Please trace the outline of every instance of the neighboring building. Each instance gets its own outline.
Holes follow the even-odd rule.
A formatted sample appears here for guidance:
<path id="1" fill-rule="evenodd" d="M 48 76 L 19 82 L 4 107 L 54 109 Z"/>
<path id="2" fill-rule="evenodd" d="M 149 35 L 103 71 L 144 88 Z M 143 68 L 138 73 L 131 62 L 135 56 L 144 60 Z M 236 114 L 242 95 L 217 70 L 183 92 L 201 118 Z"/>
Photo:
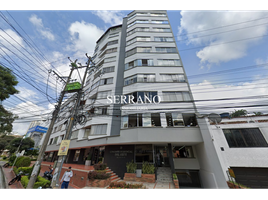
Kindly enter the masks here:
<path id="1" fill-rule="evenodd" d="M 25 137 L 29 137 L 33 140 L 35 144 L 34 143 L 34 148 L 38 148 L 41 144 L 41 140 L 44 134 L 47 132 L 48 128 L 41 126 L 35 126 L 31 128 L 29 128 L 27 133 Z"/>
<path id="2" fill-rule="evenodd" d="M 233 170 L 236 182 L 252 188 L 268 188 L 268 161 L 267 157 L 268 153 L 268 115 L 263 116 L 252 116 L 232 118 L 222 118 L 222 121 L 216 125 L 206 118 L 206 122 L 209 129 L 210 136 L 216 150 L 222 166 L 223 171 L 228 181 L 228 176 L 226 172 L 230 167 Z"/>
<path id="3" fill-rule="evenodd" d="M 84 164 L 88 154 L 92 154 L 92 165 L 102 160 L 115 172 L 122 178 L 126 170 L 126 163 L 133 160 L 140 168 L 143 161 L 147 161 L 151 163 L 159 164 L 170 171 L 167 179 L 171 178 L 171 173 L 177 173 L 181 186 L 212 188 L 227 188 L 226 180 L 214 147 L 207 135 L 207 131 L 203 119 L 196 118 L 196 111 L 189 85 L 170 25 L 166 11 L 132 11 L 123 21 L 122 25 L 110 27 L 100 38 L 97 42 L 93 57 L 97 68 L 89 73 L 84 90 L 84 98 L 80 104 L 80 114 L 84 113 L 88 120 L 82 125 L 77 123 L 72 132 L 70 147 L 65 162 L 70 163 Z M 55 161 L 60 142 L 64 137 L 74 99 L 71 98 L 63 104 L 57 121 L 53 129 L 46 152 L 46 161 Z M 121 100 L 123 104 L 115 104 Z"/>

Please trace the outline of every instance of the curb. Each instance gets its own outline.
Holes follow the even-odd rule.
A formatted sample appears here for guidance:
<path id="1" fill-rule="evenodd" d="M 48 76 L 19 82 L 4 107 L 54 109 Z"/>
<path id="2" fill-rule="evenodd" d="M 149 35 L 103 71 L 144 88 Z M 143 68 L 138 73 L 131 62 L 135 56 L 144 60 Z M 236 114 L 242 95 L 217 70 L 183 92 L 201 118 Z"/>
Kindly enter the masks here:
<path id="1" fill-rule="evenodd" d="M 0 166 L 1 174 L 2 172 L 2 177 L 4 185 L 4 189 L 8 189 L 8 186 L 6 177 L 4 172 L 2 168 L 2 166 Z"/>

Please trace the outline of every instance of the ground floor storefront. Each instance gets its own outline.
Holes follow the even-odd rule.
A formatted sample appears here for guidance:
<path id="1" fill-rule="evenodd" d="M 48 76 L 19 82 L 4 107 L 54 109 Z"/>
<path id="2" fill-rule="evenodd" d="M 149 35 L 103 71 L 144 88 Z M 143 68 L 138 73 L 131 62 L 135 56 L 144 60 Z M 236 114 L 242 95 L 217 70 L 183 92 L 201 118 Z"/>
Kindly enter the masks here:
<path id="1" fill-rule="evenodd" d="M 135 162 L 140 170 L 144 161 L 154 165 L 156 170 L 155 169 L 156 180 L 160 180 L 161 174 L 160 175 L 161 168 L 165 168 L 169 169 L 166 175 L 172 182 L 172 174 L 176 174 L 179 180 L 181 186 L 190 187 L 201 187 L 200 177 L 198 173 L 199 169 L 198 160 L 194 152 L 194 147 L 190 145 L 173 145 L 169 143 L 165 143 L 161 144 L 139 144 L 117 145 L 112 145 L 88 147 L 77 149 L 69 149 L 68 154 L 65 159 L 64 163 L 72 164 L 85 165 L 87 158 L 91 160 L 90 164 L 91 166 L 97 163 L 102 162 L 106 163 L 109 168 L 114 172 L 123 180 L 124 175 L 127 171 L 126 164 L 129 162 Z M 44 160 L 50 162 L 57 162 L 57 151 L 53 151 L 45 153 Z"/>

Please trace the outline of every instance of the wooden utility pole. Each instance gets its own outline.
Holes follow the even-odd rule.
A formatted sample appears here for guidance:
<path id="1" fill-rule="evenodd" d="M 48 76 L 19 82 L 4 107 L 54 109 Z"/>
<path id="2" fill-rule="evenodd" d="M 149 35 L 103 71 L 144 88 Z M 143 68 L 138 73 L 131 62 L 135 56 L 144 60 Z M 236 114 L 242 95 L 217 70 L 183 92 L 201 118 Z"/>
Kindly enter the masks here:
<path id="1" fill-rule="evenodd" d="M 64 140 L 70 140 L 73 126 L 74 124 L 74 122 L 77 117 L 78 108 L 80 104 L 80 102 L 83 92 L 83 88 L 87 74 L 89 68 L 91 68 L 95 67 L 93 61 L 92 63 L 91 57 L 86 56 L 88 57 L 88 59 L 87 66 L 82 66 L 78 68 L 82 68 L 86 67 L 86 68 L 83 79 L 81 85 L 81 87 L 78 92 L 76 104 L 75 105 L 69 121 L 67 130 L 65 136 Z M 53 177 L 51 183 L 51 187 L 54 188 L 59 186 L 59 179 L 63 164 L 64 160 L 65 162 L 66 157 L 64 154 L 63 156 L 59 156 L 58 159 L 55 169 Z M 90 64 L 94 65 L 93 66 L 89 67 Z"/>
<path id="2" fill-rule="evenodd" d="M 57 118 L 58 114 L 59 113 L 61 104 L 65 94 L 65 90 L 67 86 L 67 85 L 70 81 L 72 73 L 75 68 L 72 62 L 71 68 L 72 67 L 68 78 L 66 82 L 65 86 L 59 98 L 58 104 L 56 106 L 54 111 L 52 115 L 52 120 L 49 127 L 44 139 L 43 144 L 41 148 L 36 162 L 35 163 L 34 168 L 31 175 L 30 179 L 27 186 L 27 189 L 32 189 L 34 184 L 36 181 L 40 167 L 41 167 L 41 165 L 45 151 L 48 144 L 49 139 L 53 129 L 53 127 Z M 63 77 L 58 77 L 61 78 Z"/>

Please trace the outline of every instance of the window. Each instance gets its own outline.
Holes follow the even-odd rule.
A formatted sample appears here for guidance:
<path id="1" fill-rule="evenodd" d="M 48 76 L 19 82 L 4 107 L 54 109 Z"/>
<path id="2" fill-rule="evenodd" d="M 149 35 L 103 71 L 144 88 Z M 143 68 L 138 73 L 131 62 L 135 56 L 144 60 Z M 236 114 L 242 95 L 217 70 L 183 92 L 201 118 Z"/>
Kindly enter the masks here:
<path id="1" fill-rule="evenodd" d="M 107 67 L 103 68 L 103 73 L 115 72 L 114 71 L 115 66 L 111 66 L 113 67 Z"/>
<path id="2" fill-rule="evenodd" d="M 136 48 L 132 49 L 126 52 L 125 57 L 131 56 L 132 55 L 136 53 Z"/>
<path id="3" fill-rule="evenodd" d="M 52 145 L 53 139 L 52 137 L 49 142 L 49 145 Z"/>
<path id="4" fill-rule="evenodd" d="M 111 89 L 110 91 L 106 91 L 98 92 L 97 97 L 99 99 L 103 99 L 107 98 L 107 96 L 111 95 Z"/>
<path id="5" fill-rule="evenodd" d="M 90 136 L 91 130 L 92 129 L 85 129 L 84 135 L 83 138 L 88 138 L 89 134 Z"/>
<path id="6" fill-rule="evenodd" d="M 178 59 L 173 59 L 175 60 L 169 59 L 158 59 L 157 61 L 159 66 L 180 66 L 182 65 L 180 60 Z"/>
<path id="7" fill-rule="evenodd" d="M 91 132 L 91 135 L 105 135 L 107 131 L 107 124 L 102 124 L 104 125 L 92 125 L 91 130 L 92 128 Z"/>
<path id="8" fill-rule="evenodd" d="M 112 84 L 113 82 L 113 78 L 107 78 L 105 79 L 101 79 L 100 81 L 100 85 Z"/>
<path id="9" fill-rule="evenodd" d="M 97 46 L 94 51 L 94 53 L 98 51 L 99 46 Z"/>
<path id="10" fill-rule="evenodd" d="M 132 84 L 137 82 L 137 75 L 132 76 L 127 78 L 125 78 L 124 83 L 125 86 L 128 85 Z"/>
<path id="11" fill-rule="evenodd" d="M 156 52 L 160 52 L 171 53 L 177 53 L 177 52 L 176 48 L 172 47 L 156 47 Z"/>
<path id="12" fill-rule="evenodd" d="M 146 113 L 142 114 L 143 125 L 142 123 L 143 127 L 151 127 L 152 126 L 151 121 L 151 114 L 149 113 Z"/>
<path id="13" fill-rule="evenodd" d="M 107 49 L 105 53 L 108 54 L 110 53 L 117 52 L 117 48 L 110 48 L 112 49 Z"/>
<path id="14" fill-rule="evenodd" d="M 152 13 L 149 15 L 154 16 L 166 16 L 166 14 L 164 13 Z"/>
<path id="15" fill-rule="evenodd" d="M 137 47 L 137 52 L 148 53 L 146 52 L 151 52 L 152 48 L 150 47 Z"/>
<path id="16" fill-rule="evenodd" d="M 104 62 L 107 63 L 107 62 L 111 62 L 116 61 L 116 56 L 113 57 L 105 58 Z"/>
<path id="17" fill-rule="evenodd" d="M 244 129 L 223 129 L 224 134 L 230 148 L 237 147 L 247 148 L 248 147 L 266 147 L 268 146 L 267 142 L 258 128 L 246 128 Z"/>
<path id="18" fill-rule="evenodd" d="M 153 163 L 153 146 L 150 144 L 144 144 L 140 145 L 135 145 L 135 159 L 136 163 L 139 162 L 137 163 L 148 162 Z"/>
<path id="19" fill-rule="evenodd" d="M 171 32 L 171 29 L 169 28 L 153 28 L 153 31 L 156 32 Z"/>
<path id="20" fill-rule="evenodd" d="M 96 79 L 96 78 L 101 76 L 102 72 L 100 69 L 94 76 L 94 79 Z"/>
<path id="21" fill-rule="evenodd" d="M 137 81 L 140 82 L 155 82 L 155 75 L 153 74 L 139 74 L 137 75 L 138 77 Z"/>
<path id="22" fill-rule="evenodd" d="M 98 107 L 96 108 L 95 109 L 95 113 L 99 115 L 107 115 L 108 113 L 108 107 Z"/>
<path id="23" fill-rule="evenodd" d="M 55 137 L 52 144 L 56 144 L 58 139 L 58 137 Z"/>
<path id="24" fill-rule="evenodd" d="M 95 90 L 94 89 L 99 86 L 100 81 L 98 81 L 91 86 L 91 90 Z"/>
<path id="25" fill-rule="evenodd" d="M 79 158 L 80 152 L 80 150 L 76 150 L 75 153 L 74 158 L 73 156 L 73 161 L 77 162 Z"/>
<path id="26" fill-rule="evenodd" d="M 170 127 L 174 126 L 175 127 L 179 127 L 184 126 L 184 123 L 183 119 L 182 114 L 178 113 L 166 113 L 167 126 Z"/>
<path id="27" fill-rule="evenodd" d="M 184 75 L 178 74 L 160 74 L 160 81 L 165 82 L 185 82 L 185 78 Z"/>
<path id="28" fill-rule="evenodd" d="M 194 158 L 193 151 L 191 146 L 177 146 L 173 147 L 173 158 Z"/>
<path id="29" fill-rule="evenodd" d="M 109 42 L 108 41 L 107 46 L 109 45 L 118 44 L 118 40 L 114 40 Z"/>
<path id="30" fill-rule="evenodd" d="M 115 33 L 109 34 L 109 38 L 110 38 L 114 37 L 119 36 L 119 32 Z"/>
<path id="31" fill-rule="evenodd" d="M 163 95 L 163 101 L 169 102 L 176 101 L 188 101 L 192 100 L 190 98 L 189 92 L 164 92 L 162 93 Z"/>
<path id="32" fill-rule="evenodd" d="M 162 20 L 151 20 L 151 23 L 162 24 L 168 24 L 168 21 Z"/>
<path id="33" fill-rule="evenodd" d="M 126 45 L 130 45 L 137 41 L 138 42 L 151 41 L 149 35 L 148 37 L 146 36 L 142 37 L 137 37 L 130 40 L 126 42 Z"/>
<path id="34" fill-rule="evenodd" d="M 153 127 L 157 126 L 161 126 L 161 124 L 160 113 L 151 113 L 151 123 Z"/>
<path id="35" fill-rule="evenodd" d="M 137 59 L 139 60 L 132 61 L 126 64 L 125 65 L 125 70 L 130 69 L 137 66 L 152 66 L 154 65 L 153 60 L 149 59 Z"/>
<path id="36" fill-rule="evenodd" d="M 154 37 L 154 41 L 163 42 L 173 42 L 173 40 L 174 42 L 173 37 Z"/>
<path id="37" fill-rule="evenodd" d="M 75 130 L 77 131 L 73 131 L 71 135 L 71 138 L 69 139 L 74 139 L 78 138 L 78 134 L 79 130 Z"/>
<path id="38" fill-rule="evenodd" d="M 147 20 L 137 20 L 127 25 L 127 29 L 128 28 L 136 24 L 137 23 L 149 23 L 149 21 Z"/>

